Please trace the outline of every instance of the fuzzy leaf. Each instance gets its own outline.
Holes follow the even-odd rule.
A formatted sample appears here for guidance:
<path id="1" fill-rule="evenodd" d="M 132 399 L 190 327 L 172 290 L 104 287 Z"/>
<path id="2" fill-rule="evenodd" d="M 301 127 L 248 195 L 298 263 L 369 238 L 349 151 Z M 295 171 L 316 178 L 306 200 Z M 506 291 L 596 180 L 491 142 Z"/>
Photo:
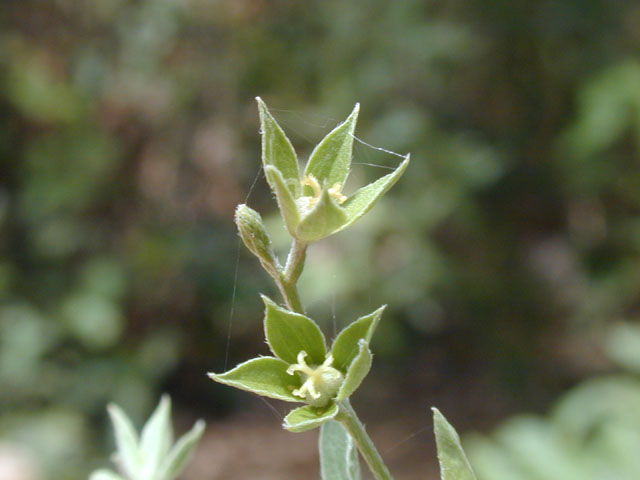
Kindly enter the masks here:
<path id="1" fill-rule="evenodd" d="M 119 465 L 127 476 L 134 478 L 139 475 L 141 467 L 141 457 L 138 444 L 138 436 L 131 422 L 122 409 L 114 404 L 110 404 L 107 409 L 113 425 L 117 450 L 117 457 Z"/>
<path id="2" fill-rule="evenodd" d="M 94 472 L 90 475 L 89 480 L 125 480 L 123 477 L 109 470 L 103 470 L 99 470 Z"/>
<path id="3" fill-rule="evenodd" d="M 463 449 L 458 435 L 454 428 L 436 408 L 432 408 L 434 416 L 434 429 L 440 466 L 442 480 L 477 480 Z"/>
<path id="4" fill-rule="evenodd" d="M 175 480 L 184 468 L 191 457 L 196 446 L 204 431 L 205 425 L 204 421 L 200 420 L 194 424 L 191 430 L 183 435 L 177 442 L 163 462 L 160 469 L 159 480 Z"/>
<path id="5" fill-rule="evenodd" d="M 360 189 L 348 198 L 342 205 L 347 215 L 348 219 L 344 225 L 339 229 L 342 230 L 349 226 L 365 214 L 374 204 L 377 200 L 393 186 L 405 171 L 409 164 L 411 155 L 407 155 L 402 163 L 397 167 L 395 171 Z"/>
<path id="6" fill-rule="evenodd" d="M 311 242 L 319 240 L 341 229 L 344 224 L 347 220 L 347 215 L 344 209 L 338 205 L 329 193 L 327 188 L 325 188 L 316 204 L 311 210 L 300 222 L 295 232 L 295 237 L 306 242 Z"/>
<path id="7" fill-rule="evenodd" d="M 272 189 L 275 193 L 279 208 L 283 218 L 286 227 L 289 233 L 294 236 L 298 225 L 300 221 L 300 216 L 296 204 L 294 196 L 287 186 L 283 177 L 279 170 L 272 166 L 264 166 L 265 175 Z"/>
<path id="8" fill-rule="evenodd" d="M 299 168 L 295 151 L 290 141 L 287 137 L 282 129 L 271 115 L 266 106 L 260 97 L 255 97 L 258 105 L 260 119 L 262 139 L 262 160 L 265 167 L 269 165 L 275 167 L 281 174 L 287 187 L 296 199 L 300 194 L 300 179 Z M 276 188 L 273 184 L 272 180 L 267 177 L 270 186 L 275 192 Z"/>
<path id="9" fill-rule="evenodd" d="M 317 324 L 306 316 L 292 312 L 279 306 L 267 297 L 262 296 L 265 307 L 265 314 L 264 325 L 267 342 L 272 352 L 281 359 L 290 364 L 296 363 L 299 352 L 304 351 L 308 354 L 313 364 L 323 364 L 326 354 L 325 338 Z"/>
<path id="10" fill-rule="evenodd" d="M 312 429 L 318 427 L 323 423 L 335 417 L 338 412 L 338 407 L 335 403 L 331 403 L 328 407 L 320 408 L 308 405 L 294 409 L 285 417 L 283 427 L 292 432 L 300 432 Z"/>
<path id="11" fill-rule="evenodd" d="M 363 339 L 369 344 L 386 305 L 373 312 L 356 320 L 342 330 L 335 339 L 331 350 L 334 358 L 333 366 L 339 370 L 345 372 L 359 351 L 358 341 Z"/>
<path id="12" fill-rule="evenodd" d="M 363 339 L 358 341 L 359 351 L 347 369 L 344 381 L 336 397 L 336 400 L 340 401 L 345 399 L 352 395 L 354 391 L 358 388 L 370 370 L 372 362 L 372 354 L 368 347 L 368 343 Z"/>
<path id="13" fill-rule="evenodd" d="M 351 162 L 353 139 L 354 132 L 359 110 L 359 104 L 356 104 L 352 112 L 347 119 L 333 130 L 316 146 L 311 155 L 305 169 L 305 176 L 313 175 L 318 181 L 322 187 L 330 188 L 335 184 L 344 185 L 349 172 Z"/>
<path id="14" fill-rule="evenodd" d="M 148 478 L 155 472 L 168 453 L 173 443 L 173 432 L 170 415 L 171 407 L 171 403 L 170 399 L 167 395 L 163 395 L 159 404 L 145 425 L 142 430 L 140 444 L 140 452 L 143 462 L 141 476 L 143 478 Z"/>
<path id="15" fill-rule="evenodd" d="M 288 364 L 281 359 L 270 357 L 259 357 L 244 362 L 233 369 L 222 374 L 208 373 L 209 377 L 214 381 L 228 385 L 260 395 L 290 402 L 301 402 L 300 398 L 293 396 L 292 390 L 301 387 L 299 376 L 286 374 Z"/>
<path id="16" fill-rule="evenodd" d="M 359 457 L 353 439 L 342 425 L 336 421 L 330 420 L 322 424 L 319 439 L 319 447 L 321 474 L 322 480 L 361 480 Z"/>

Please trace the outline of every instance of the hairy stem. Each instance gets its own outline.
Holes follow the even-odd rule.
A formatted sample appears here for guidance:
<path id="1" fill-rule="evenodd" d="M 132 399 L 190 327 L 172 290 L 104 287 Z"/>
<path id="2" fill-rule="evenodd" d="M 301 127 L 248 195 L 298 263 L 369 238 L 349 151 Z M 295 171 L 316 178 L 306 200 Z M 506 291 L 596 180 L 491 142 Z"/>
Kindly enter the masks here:
<path id="1" fill-rule="evenodd" d="M 356 444 L 358 449 L 368 465 L 376 480 L 394 480 L 376 448 L 373 442 L 367 433 L 364 426 L 357 416 L 348 399 L 339 403 L 339 414 L 335 417 L 337 421 L 341 422 L 348 431 Z"/>
<path id="2" fill-rule="evenodd" d="M 297 313 L 304 314 L 305 312 L 297 288 L 297 282 L 303 270 L 306 253 L 307 245 L 303 242 L 294 239 L 284 268 L 276 282 L 288 308 Z"/>

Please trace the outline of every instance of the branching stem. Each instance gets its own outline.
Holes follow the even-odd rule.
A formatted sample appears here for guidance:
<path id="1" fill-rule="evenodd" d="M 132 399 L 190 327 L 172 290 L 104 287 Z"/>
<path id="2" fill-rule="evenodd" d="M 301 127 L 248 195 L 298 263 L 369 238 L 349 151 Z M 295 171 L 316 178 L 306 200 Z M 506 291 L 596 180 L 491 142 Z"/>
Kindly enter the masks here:
<path id="1" fill-rule="evenodd" d="M 335 419 L 341 422 L 351 435 L 361 454 L 368 465 L 376 480 L 394 480 L 362 423 L 357 416 L 348 399 L 339 403 L 339 412 Z M 294 239 L 287 260 L 285 267 L 281 269 L 278 276 L 273 276 L 288 308 L 297 313 L 306 314 L 300 298 L 297 286 L 297 282 L 303 270 L 306 254 L 307 244 Z"/>

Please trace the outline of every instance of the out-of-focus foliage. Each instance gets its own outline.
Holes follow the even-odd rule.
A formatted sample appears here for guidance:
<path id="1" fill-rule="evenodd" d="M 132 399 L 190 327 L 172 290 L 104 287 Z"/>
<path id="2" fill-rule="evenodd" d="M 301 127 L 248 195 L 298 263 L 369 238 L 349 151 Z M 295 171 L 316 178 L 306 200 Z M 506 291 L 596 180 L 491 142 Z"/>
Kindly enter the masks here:
<path id="1" fill-rule="evenodd" d="M 360 100 L 362 109 L 356 135 L 363 141 L 402 153 L 412 152 L 412 163 L 404 181 L 355 227 L 312 248 L 301 291 L 315 318 L 336 319 L 338 326 L 384 302 L 390 305 L 375 351 L 403 359 L 408 351 L 442 347 L 451 365 L 482 365 L 533 402 L 604 364 L 593 345 L 612 321 L 637 321 L 640 289 L 640 171 L 638 167 L 640 124 L 638 4 L 600 0 L 531 2 L 484 0 L 370 2 L 249 0 L 104 0 L 98 1 L 24 0 L 0 4 L 0 439 L 28 446 L 50 478 L 71 478 L 89 470 L 92 454 L 111 448 L 95 424 L 105 425 L 104 406 L 109 400 L 121 404 L 138 422 L 150 411 L 162 386 L 180 403 L 205 404 L 211 413 L 230 406 L 226 391 L 213 389 L 202 372 L 224 369 L 228 331 L 231 335 L 230 365 L 261 341 L 259 291 L 275 295 L 255 261 L 240 250 L 232 221 L 234 206 L 245 201 L 263 213 L 276 208 L 263 182 L 250 189 L 259 167 L 258 119 L 253 97 L 263 96 L 303 157 Z M 352 186 L 366 184 L 397 164 L 398 158 L 356 142 Z M 279 217 L 266 217 L 276 244 Z"/>
<path id="2" fill-rule="evenodd" d="M 637 411 L 640 400 L 640 381 L 637 376 L 640 359 L 640 332 L 637 325 L 620 324 L 613 327 L 604 343 L 607 355 L 631 373 L 597 377 L 583 382 L 561 397 L 547 417 L 535 416 L 517 416 L 503 423 L 490 435 L 471 434 L 465 440 L 465 448 L 480 480 L 530 480 L 542 478 L 552 480 L 582 480 L 612 478 L 623 480 L 632 480 L 640 476 L 640 459 L 637 454 L 640 444 L 640 416 Z"/>
<path id="3" fill-rule="evenodd" d="M 637 479 L 640 472 L 640 460 L 637 454 L 640 443 L 640 418 L 637 407 L 640 402 L 640 383 L 637 378 L 622 376 L 611 376 L 588 381 L 569 392 L 558 403 L 548 418 L 532 416 L 518 416 L 504 423 L 490 436 L 470 436 L 464 444 L 470 460 L 480 480 L 530 480 L 542 478 L 552 480 L 598 480 L 606 478 L 628 480 Z"/>

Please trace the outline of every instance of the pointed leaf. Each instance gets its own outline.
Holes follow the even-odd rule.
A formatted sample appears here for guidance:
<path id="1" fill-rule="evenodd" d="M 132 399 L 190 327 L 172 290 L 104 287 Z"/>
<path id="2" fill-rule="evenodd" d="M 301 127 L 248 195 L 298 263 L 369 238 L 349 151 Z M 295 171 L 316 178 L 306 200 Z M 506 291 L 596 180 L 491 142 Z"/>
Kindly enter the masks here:
<path id="1" fill-rule="evenodd" d="M 322 424 L 319 437 L 319 447 L 321 474 L 322 480 L 361 480 L 359 457 L 353 439 L 341 424 L 334 420 L 330 420 Z"/>
<path id="2" fill-rule="evenodd" d="M 269 357 L 258 357 L 250 360 L 239 365 L 226 373 L 220 374 L 208 373 L 209 377 L 214 381 L 228 385 L 260 395 L 290 402 L 301 402 L 300 398 L 294 396 L 291 391 L 301 387 L 301 381 L 298 375 L 289 375 L 286 371 L 289 364 L 277 358 Z"/>
<path id="3" fill-rule="evenodd" d="M 94 472 L 90 475 L 89 480 L 125 480 L 124 478 L 117 474 L 109 470 L 103 470 L 99 470 Z"/>
<path id="4" fill-rule="evenodd" d="M 264 325 L 267 342 L 272 352 L 281 359 L 290 364 L 296 363 L 298 354 L 303 350 L 307 353 L 312 363 L 318 365 L 324 362 L 326 354 L 325 338 L 317 324 L 306 316 L 292 312 L 279 306 L 267 297 L 262 295 L 265 306 L 265 314 Z"/>
<path id="5" fill-rule="evenodd" d="M 291 192 L 287 187 L 284 179 L 279 170 L 272 166 L 264 166 L 265 175 L 272 189 L 276 195 L 277 202 L 286 227 L 289 233 L 293 236 L 300 221 L 300 216 L 296 205 L 295 198 Z"/>
<path id="6" fill-rule="evenodd" d="M 329 406 L 320 408 L 308 405 L 294 409 L 285 417 L 283 427 L 288 430 L 294 432 L 301 432 L 315 428 L 319 426 L 323 423 L 335 417 L 338 412 L 338 408 L 335 403 L 331 403 Z"/>
<path id="7" fill-rule="evenodd" d="M 194 425 L 191 430 L 183 435 L 177 442 L 163 462 L 160 471 L 159 480 L 175 480 L 185 467 L 187 463 L 190 459 L 198 442 L 203 434 L 205 426 L 205 421 L 199 420 Z"/>
<path id="8" fill-rule="evenodd" d="M 460 438 L 454 428 L 436 408 L 432 408 L 434 416 L 434 431 L 436 440 L 442 480 L 476 480 L 476 477 L 467 458 L 460 442 Z"/>
<path id="9" fill-rule="evenodd" d="M 113 425 L 117 449 L 117 456 L 119 464 L 127 476 L 134 478 L 138 476 L 141 468 L 141 457 L 138 444 L 138 436 L 131 422 L 122 409 L 114 404 L 110 404 L 107 409 Z"/>
<path id="10" fill-rule="evenodd" d="M 343 208 L 337 204 L 328 191 L 328 188 L 325 188 L 315 206 L 304 217 L 300 222 L 295 232 L 295 237 L 306 242 L 311 242 L 319 240 L 341 229 L 341 228 L 347 220 L 347 214 Z"/>
<path id="11" fill-rule="evenodd" d="M 372 354 L 368 347 L 368 343 L 362 338 L 358 343 L 359 351 L 347 369 L 344 381 L 335 399 L 339 401 L 349 398 L 360 385 L 370 370 L 372 362 Z"/>
<path id="12" fill-rule="evenodd" d="M 348 219 L 344 225 L 339 229 L 342 230 L 352 224 L 366 213 L 382 195 L 388 191 L 397 181 L 404 172 L 408 166 L 410 161 L 410 155 L 407 155 L 404 161 L 391 173 L 360 189 L 347 199 L 342 205 L 347 214 Z"/>
<path id="13" fill-rule="evenodd" d="M 311 155 L 305 169 L 305 176 L 313 175 L 319 182 L 321 186 L 329 188 L 336 184 L 343 186 L 345 182 L 349 172 L 351 162 L 353 139 L 354 132 L 359 110 L 359 104 L 356 104 L 350 116 L 341 124 L 334 129 L 316 146 Z"/>
<path id="14" fill-rule="evenodd" d="M 331 350 L 334 360 L 333 366 L 339 370 L 345 372 L 359 351 L 358 341 L 363 339 L 369 344 L 386 305 L 373 312 L 356 320 L 342 330 L 335 339 Z"/>
<path id="15" fill-rule="evenodd" d="M 270 165 L 276 168 L 281 174 L 287 187 L 296 199 L 300 194 L 300 179 L 299 168 L 295 151 L 290 141 L 287 137 L 282 129 L 275 120 L 260 97 L 255 97 L 258 105 L 260 119 L 262 139 L 262 160 L 265 167 Z M 267 177 L 272 189 L 275 190 L 272 180 Z"/>
<path id="16" fill-rule="evenodd" d="M 171 402 L 168 395 L 163 395 L 157 407 L 143 428 L 141 435 L 140 446 L 140 450 L 143 463 L 141 473 L 141 478 L 149 478 L 154 474 L 168 453 L 173 443 L 173 432 L 170 415 L 171 409 Z"/>

